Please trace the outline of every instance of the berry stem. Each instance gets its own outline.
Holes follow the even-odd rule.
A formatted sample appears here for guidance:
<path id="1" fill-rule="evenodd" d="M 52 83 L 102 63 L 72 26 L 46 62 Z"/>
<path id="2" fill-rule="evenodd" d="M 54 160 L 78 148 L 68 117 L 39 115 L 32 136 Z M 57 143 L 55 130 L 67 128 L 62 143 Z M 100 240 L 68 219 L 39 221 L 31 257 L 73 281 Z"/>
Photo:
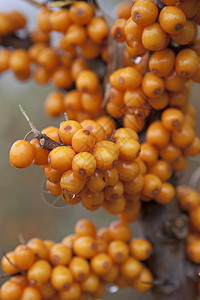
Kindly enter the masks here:
<path id="1" fill-rule="evenodd" d="M 17 271 L 22 275 L 26 276 L 25 275 L 25 272 L 15 265 L 9 258 L 5 252 L 3 252 L 3 255 L 8 261 L 16 270 Z"/>

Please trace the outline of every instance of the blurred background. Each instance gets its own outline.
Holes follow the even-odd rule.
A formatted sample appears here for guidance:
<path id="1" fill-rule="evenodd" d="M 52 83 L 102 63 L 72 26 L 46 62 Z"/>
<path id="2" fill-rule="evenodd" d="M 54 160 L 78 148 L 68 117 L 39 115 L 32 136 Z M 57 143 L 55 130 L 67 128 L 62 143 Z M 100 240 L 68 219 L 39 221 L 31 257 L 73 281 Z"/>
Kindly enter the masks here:
<path id="1" fill-rule="evenodd" d="M 64 236 L 73 232 L 73 228 L 76 222 L 81 218 L 88 218 L 96 223 L 96 227 L 107 226 L 115 217 L 107 214 L 101 209 L 95 212 L 89 212 L 80 205 L 73 206 L 65 205 L 59 208 L 53 207 L 47 203 L 42 195 L 43 187 L 45 180 L 42 169 L 33 165 L 25 169 L 16 169 L 11 167 L 9 163 L 9 150 L 14 141 L 18 139 L 23 139 L 26 134 L 30 129 L 28 124 L 20 112 L 18 105 L 22 105 L 33 122 L 39 130 L 49 126 L 59 126 L 62 119 L 50 119 L 44 114 L 43 107 L 44 100 L 48 94 L 54 89 L 52 85 L 44 86 L 36 85 L 31 79 L 26 82 L 18 82 L 10 71 L 0 74 L 0 179 L 0 256 L 2 256 L 3 251 L 7 252 L 16 247 L 19 243 L 18 236 L 21 232 L 26 242 L 33 237 L 39 237 L 43 239 L 52 239 L 59 242 Z M 7 11 L 13 9 L 17 9 L 24 13 L 28 20 L 28 24 L 29 29 L 34 28 L 35 20 L 37 12 L 37 8 L 24 0 L 0 0 L 0 11 Z M 104 299 L 121 299 L 122 296 L 127 298 L 135 296 L 135 299 L 151 299 L 150 294 L 140 295 L 135 292 L 127 290 L 112 296 L 108 295 Z M 200 102 L 199 98 L 200 88 L 194 85 L 191 100 L 197 108 L 200 116 Z M 98 2 L 107 12 L 111 12 L 115 4 L 120 1 L 108 1 L 102 0 Z M 199 164 L 199 159 L 198 157 L 190 162 L 192 172 Z M 185 178 L 186 182 L 192 173 L 189 169 Z M 197 133 L 199 132 L 200 124 L 197 125 Z"/>

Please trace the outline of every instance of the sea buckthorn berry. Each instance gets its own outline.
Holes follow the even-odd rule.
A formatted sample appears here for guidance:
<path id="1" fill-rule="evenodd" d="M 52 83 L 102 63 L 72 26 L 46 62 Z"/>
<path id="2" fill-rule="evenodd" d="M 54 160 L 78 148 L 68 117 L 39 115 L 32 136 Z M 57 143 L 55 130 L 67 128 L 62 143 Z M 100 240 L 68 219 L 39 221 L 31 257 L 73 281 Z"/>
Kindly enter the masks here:
<path id="1" fill-rule="evenodd" d="M 181 130 L 182 127 L 184 122 L 184 117 L 183 113 L 179 110 L 174 108 L 169 108 L 165 110 L 164 110 L 163 114 L 162 112 L 161 121 L 162 123 L 165 128 L 170 131 Z"/>
<path id="2" fill-rule="evenodd" d="M 72 140 L 72 146 L 75 152 L 79 153 L 80 152 L 88 152 L 94 147 L 95 143 L 95 137 L 92 132 L 88 129 L 80 129 L 73 135 Z"/>
<path id="3" fill-rule="evenodd" d="M 69 10 L 69 15 L 71 20 L 76 24 L 81 25 L 85 25 L 89 23 L 91 21 L 93 13 L 92 6 L 89 4 L 83 1 L 78 1 L 80 2 L 74 2 L 71 6 Z"/>
<path id="4" fill-rule="evenodd" d="M 74 47 L 78 46 L 82 46 L 85 42 L 87 37 L 86 32 L 86 31 L 83 27 L 76 24 L 71 24 L 73 25 L 70 25 L 65 36 L 66 42 L 67 43 L 71 46 Z"/>
<path id="5" fill-rule="evenodd" d="M 130 181 L 134 179 L 139 174 L 140 170 L 140 168 L 137 162 L 134 161 L 130 162 L 125 161 L 121 160 L 118 160 L 116 166 L 117 172 L 118 170 L 120 180 L 125 181 Z"/>
<path id="6" fill-rule="evenodd" d="M 42 6 L 37 15 L 37 23 L 39 27 L 42 31 L 47 32 L 51 31 L 50 17 L 51 11 L 47 8 L 44 6 Z"/>
<path id="7" fill-rule="evenodd" d="M 120 159 L 127 161 L 131 161 L 136 159 L 139 155 L 140 153 L 140 149 L 141 147 L 139 143 L 135 140 L 131 138 L 120 138 L 116 143 L 119 148 L 119 155 Z"/>
<path id="8" fill-rule="evenodd" d="M 106 134 L 104 128 L 96 122 L 92 120 L 85 120 L 81 122 L 81 126 L 84 128 L 88 129 L 92 132 L 96 139 L 96 142 L 98 142 L 102 140 L 105 140 L 106 138 Z"/>
<path id="9" fill-rule="evenodd" d="M 120 128 L 116 130 L 113 136 L 113 140 L 116 142 L 121 139 L 124 138 L 131 138 L 137 141 L 139 140 L 139 138 L 137 132 L 130 128 Z"/>
<path id="10" fill-rule="evenodd" d="M 186 22 L 184 26 L 182 31 L 177 34 L 171 34 L 170 36 L 173 41 L 180 45 L 184 45 L 188 44 L 194 39 L 195 35 L 195 28 L 192 22 L 188 20 L 186 20 Z"/>
<path id="11" fill-rule="evenodd" d="M 48 255 L 48 248 L 47 248 L 42 240 L 38 238 L 33 238 L 28 241 L 27 246 L 32 249 L 32 250 L 36 256 L 36 257 L 40 259 L 45 259 L 43 260 L 47 259 Z"/>
<path id="12" fill-rule="evenodd" d="M 73 247 L 74 240 L 77 238 L 76 234 L 71 234 L 69 235 L 68 235 L 62 239 L 62 244 L 63 244 L 69 248 L 72 249 Z"/>
<path id="13" fill-rule="evenodd" d="M 181 185 L 176 188 L 177 196 L 179 203 L 182 209 L 188 212 L 189 212 L 196 209 L 200 204 L 200 198 L 197 192 L 193 189 L 188 186 Z"/>
<path id="14" fill-rule="evenodd" d="M 49 151 L 44 149 L 41 147 L 37 138 L 35 138 L 30 141 L 30 142 L 33 146 L 35 154 L 34 161 L 33 163 L 37 165 L 44 165 L 48 164 L 48 159 Z"/>
<path id="15" fill-rule="evenodd" d="M 195 137 L 192 143 L 188 146 L 183 149 L 183 154 L 187 156 L 195 156 L 199 154 L 200 152 L 200 139 L 197 137 Z"/>
<path id="16" fill-rule="evenodd" d="M 119 240 L 113 240 L 115 241 L 111 241 L 108 247 L 108 253 L 111 257 L 114 263 L 120 264 L 124 262 L 127 258 L 129 253 L 129 248 L 127 244 L 123 241 Z"/>
<path id="17" fill-rule="evenodd" d="M 47 282 L 46 283 L 42 285 L 38 288 L 40 293 L 42 297 L 42 299 L 53 299 L 51 298 L 55 299 L 52 297 L 55 297 L 56 291 L 49 281 Z"/>
<path id="18" fill-rule="evenodd" d="M 81 93 L 79 91 L 75 90 L 70 90 L 64 97 L 64 103 L 63 101 L 65 112 L 66 110 L 67 114 L 72 111 L 77 111 L 81 109 Z M 79 130 L 81 128 L 80 126 Z"/>
<path id="19" fill-rule="evenodd" d="M 153 277 L 151 273 L 148 268 L 143 267 L 141 271 L 140 275 L 133 280 L 133 286 L 137 291 L 141 292 L 145 292 L 151 289 L 153 286 L 153 285 L 149 283 L 153 281 Z"/>
<path id="20" fill-rule="evenodd" d="M 180 1 L 178 0 L 161 0 L 162 3 L 166 5 L 174 5 L 178 2 Z"/>
<path id="21" fill-rule="evenodd" d="M 9 61 L 10 68 L 15 72 L 25 73 L 25 74 L 29 72 L 30 68 L 30 61 L 28 53 L 24 50 L 22 49 L 18 49 L 11 53 L 11 55 Z"/>
<path id="22" fill-rule="evenodd" d="M 50 165 L 46 165 L 44 168 L 45 175 L 48 181 L 49 181 L 55 184 L 59 183 L 63 173 L 62 171 L 56 170 L 50 167 Z"/>
<path id="23" fill-rule="evenodd" d="M 168 92 L 169 100 L 169 106 L 171 107 L 175 107 L 180 108 L 184 106 L 188 103 L 189 97 L 190 92 L 188 87 L 186 86 L 184 86 L 181 90 L 177 91 L 174 91 Z M 180 76 L 179 78 L 181 78 Z"/>
<path id="24" fill-rule="evenodd" d="M 69 120 L 61 123 L 59 129 L 59 135 L 63 143 L 65 143 L 67 145 L 71 145 L 72 141 L 72 138 L 75 133 L 80 129 L 82 129 L 82 127 L 79 122 L 71 120 Z"/>
<path id="25" fill-rule="evenodd" d="M 141 42 L 142 36 L 142 34 L 144 27 L 143 27 L 139 25 L 130 17 L 126 22 L 124 28 L 124 33 L 126 38 L 126 42 L 129 47 L 135 47 L 139 41 L 140 42 Z"/>
<path id="26" fill-rule="evenodd" d="M 80 192 L 81 192 L 85 185 L 86 181 L 86 179 L 76 175 L 72 170 L 70 170 L 66 172 L 62 175 L 60 182 L 61 188 L 68 191 L 69 193 L 73 194 L 77 194 Z"/>
<path id="27" fill-rule="evenodd" d="M 149 61 L 149 67 L 151 72 L 161 77 L 167 76 L 173 69 L 175 61 L 175 55 L 173 51 L 171 49 L 167 48 L 166 49 L 154 52 L 150 58 Z"/>
<path id="28" fill-rule="evenodd" d="M 161 96 L 163 94 L 164 90 L 164 83 L 163 79 L 162 79 L 158 76 L 153 73 L 149 72 L 144 75 L 142 82 L 142 87 L 143 91 L 147 97 L 152 98 L 157 98 Z"/>
<path id="29" fill-rule="evenodd" d="M 122 1 L 124 2 L 120 2 L 115 6 L 113 14 L 119 19 L 119 18 L 123 18 L 128 19 L 130 17 L 132 4 L 128 1 Z"/>
<path id="30" fill-rule="evenodd" d="M 12 276 L 9 280 L 16 283 L 23 289 L 28 285 L 28 281 L 26 277 L 22 275 L 15 275 L 17 276 Z"/>
<path id="31" fill-rule="evenodd" d="M 79 284 L 75 282 L 67 288 L 63 288 L 65 289 L 59 291 L 59 298 L 57 299 L 65 300 L 70 299 L 68 300 L 72 299 L 77 300 L 82 298 L 80 298 L 81 296 L 81 289 Z"/>
<path id="32" fill-rule="evenodd" d="M 143 195 L 152 198 L 154 198 L 154 196 L 158 195 L 160 191 L 162 184 L 162 182 L 159 177 L 153 174 L 149 173 L 144 175 L 144 185 L 142 191 Z"/>
<path id="33" fill-rule="evenodd" d="M 83 258 L 76 256 L 78 257 L 73 257 L 71 261 L 70 260 L 69 268 L 72 273 L 73 276 L 76 281 L 81 282 L 87 278 L 90 272 L 90 266 L 87 260 Z"/>
<path id="34" fill-rule="evenodd" d="M 100 253 L 96 255 L 91 259 L 91 267 L 94 273 L 98 275 L 104 275 L 108 273 L 111 269 L 113 264 L 111 257 L 108 254 L 104 253 Z"/>
<path id="35" fill-rule="evenodd" d="M 46 114 L 52 117 L 54 117 L 58 116 L 64 112 L 64 108 L 63 101 L 64 98 L 62 93 L 58 92 L 51 92 L 47 97 L 44 104 L 44 107 Z"/>
<path id="36" fill-rule="evenodd" d="M 81 58 L 82 57 L 78 57 L 72 62 L 70 62 L 71 70 L 71 75 L 73 80 L 76 81 L 77 78 L 81 72 L 88 69 L 88 65 L 85 59 Z"/>
<path id="37" fill-rule="evenodd" d="M 176 64 L 175 62 L 176 67 L 176 71 L 179 76 L 185 78 L 189 78 L 193 76 L 197 71 L 198 69 L 198 65 L 199 61 L 198 56 L 194 50 L 190 49 L 184 49 L 180 51 L 176 57 Z"/>
<path id="38" fill-rule="evenodd" d="M 49 256 L 50 262 L 54 265 L 64 265 L 68 264 L 72 257 L 72 252 L 70 248 L 60 243 L 61 244 L 56 244 L 50 249 Z"/>
<path id="39" fill-rule="evenodd" d="M 80 51 L 83 57 L 87 59 L 93 59 L 98 57 L 101 53 L 101 45 L 96 43 L 90 39 L 88 37 L 86 41 L 80 48 Z"/>
<path id="40" fill-rule="evenodd" d="M 103 281 L 104 282 L 108 283 L 112 283 L 118 278 L 120 271 L 120 269 L 118 265 L 114 264 L 113 265 L 110 271 L 106 274 L 101 277 Z"/>
<path id="41" fill-rule="evenodd" d="M 75 254 L 83 258 L 84 258 L 88 259 L 93 257 L 96 253 L 97 251 L 97 247 L 96 242 L 94 238 L 90 236 L 80 236 L 74 241 L 73 248 Z"/>
<path id="42" fill-rule="evenodd" d="M 139 158 L 143 161 L 149 166 L 150 166 L 156 162 L 158 158 L 158 152 L 157 148 L 150 143 L 149 142 L 145 142 L 141 144 L 141 150 L 140 154 L 138 158 Z"/>
<path id="43" fill-rule="evenodd" d="M 167 182 L 162 182 L 161 188 L 159 194 L 155 196 L 154 195 L 154 199 L 157 203 L 161 204 L 165 204 L 163 205 L 170 203 L 174 197 L 175 195 L 175 189 L 172 184 L 171 184 Z"/>
<path id="44" fill-rule="evenodd" d="M 149 0 L 143 0 L 135 3 L 134 4 L 131 10 L 131 14 L 132 18 L 137 24 L 142 26 L 146 26 L 154 22 L 156 19 L 158 15 L 158 10 L 157 6 L 153 1 Z"/>
<path id="45" fill-rule="evenodd" d="M 99 118 L 95 120 L 95 121 L 103 127 L 106 133 L 106 136 L 107 138 L 111 136 L 116 127 L 114 122 L 113 119 L 107 116 L 103 116 Z"/>
<path id="46" fill-rule="evenodd" d="M 151 245 L 150 242 L 145 239 L 140 238 L 136 238 L 132 240 L 131 239 L 130 246 L 130 250 L 132 255 L 135 259 L 142 260 L 147 260 L 151 255 L 153 250 Z"/>
<path id="47" fill-rule="evenodd" d="M 134 161 L 138 164 L 139 168 L 139 173 L 143 175 L 147 173 L 147 166 L 144 161 L 140 158 L 140 156 Z"/>
<path id="48" fill-rule="evenodd" d="M 194 241 L 188 244 L 186 250 L 187 255 L 190 260 L 195 263 L 198 264 L 200 263 L 200 240 L 195 240 L 197 241 Z"/>
<path id="49" fill-rule="evenodd" d="M 1 12 L 0 15 L 0 23 L 1 27 L 0 32 L 1 35 L 6 35 L 13 30 L 13 23 L 11 19 L 12 18 L 9 18 L 8 14 L 4 13 Z"/>
<path id="50" fill-rule="evenodd" d="M 111 222 L 108 229 L 109 229 L 109 235 L 110 235 L 112 239 L 117 239 L 126 242 L 130 240 L 131 235 L 131 231 L 128 225 L 124 222 L 120 220 L 115 221 Z"/>
<path id="51" fill-rule="evenodd" d="M 164 160 L 158 160 L 149 168 L 149 172 L 157 176 L 163 181 L 165 181 L 171 178 L 172 174 L 172 169 L 169 162 L 167 162 Z"/>
<path id="52" fill-rule="evenodd" d="M 0 292 L 0 296 L 2 300 L 16 300 L 21 299 L 22 292 L 22 288 L 16 283 L 9 280 L 5 282 L 4 282 L 1 287 Z"/>
<path id="53" fill-rule="evenodd" d="M 133 181 L 125 182 L 123 183 L 124 187 L 125 194 L 126 193 L 131 194 L 135 194 L 139 193 L 142 189 L 144 184 L 144 176 L 142 174 L 138 174 L 137 177 L 132 180 Z"/>
<path id="54" fill-rule="evenodd" d="M 199 6 L 198 1 L 194 0 L 190 1 L 189 0 L 185 0 L 183 1 L 177 1 L 179 2 L 175 5 L 178 7 L 185 13 L 187 19 L 191 19 L 192 18 L 197 14 Z"/>
<path id="55" fill-rule="evenodd" d="M 125 25 L 126 23 L 126 19 L 120 19 L 116 21 L 112 26 L 110 30 L 110 33 L 113 38 L 118 42 L 120 42 L 120 43 L 125 41 L 126 40 L 126 36 L 124 32 Z"/>
<path id="56" fill-rule="evenodd" d="M 96 161 L 96 164 L 97 168 L 103 171 L 111 169 L 116 165 L 119 154 L 111 149 L 105 146 L 101 146 L 96 146 L 95 147 L 92 152 L 92 154 L 94 157 Z"/>
<path id="57" fill-rule="evenodd" d="M 159 50 L 163 49 L 165 45 L 167 36 L 165 32 L 160 25 L 161 24 L 155 23 L 145 27 L 142 34 L 142 43 L 145 48 L 152 51 Z M 148 1 L 153 3 L 153 1 L 149 0 Z"/>
<path id="58" fill-rule="evenodd" d="M 4 273 L 8 274 L 12 274 L 17 273 L 17 268 L 15 268 L 15 258 L 14 251 L 6 253 L 6 255 L 8 258 L 8 259 L 4 256 L 2 257 L 1 262 L 1 267 Z M 7 260 L 9 259 L 13 264 L 13 265 Z"/>
<path id="59" fill-rule="evenodd" d="M 52 286 L 57 290 L 59 291 L 65 289 L 63 288 L 67 288 L 73 284 L 73 277 L 72 273 L 68 267 L 62 266 L 57 266 L 52 269 L 51 278 L 50 278 Z"/>
<path id="60" fill-rule="evenodd" d="M 89 210 L 94 211 L 100 208 L 104 200 L 104 193 L 102 192 L 94 193 L 92 192 L 88 189 L 86 189 L 81 195 L 82 205 L 88 209 Z"/>
<path id="61" fill-rule="evenodd" d="M 181 130 L 177 131 L 173 131 L 171 135 L 172 141 L 176 146 L 180 148 L 184 148 L 192 143 L 195 137 L 195 133 L 193 129 L 189 124 L 185 122 L 182 127 Z"/>
<path id="62" fill-rule="evenodd" d="M 165 91 L 160 97 L 156 98 L 148 98 L 147 100 L 150 105 L 155 109 L 157 110 L 161 110 L 168 106 L 169 102 L 169 97 L 167 92 Z"/>
<path id="63" fill-rule="evenodd" d="M 110 201 L 114 201 L 118 198 L 122 196 L 124 191 L 123 185 L 121 181 L 118 181 L 114 186 L 106 188 L 104 193 L 106 200 Z"/>
<path id="64" fill-rule="evenodd" d="M 27 277 L 30 285 L 38 287 L 48 281 L 51 275 L 51 267 L 49 263 L 45 260 L 38 260 L 30 267 L 27 273 Z"/>
<path id="65" fill-rule="evenodd" d="M 170 34 L 175 34 L 183 30 L 183 28 L 186 22 L 186 17 L 183 11 L 179 8 L 175 6 L 166 6 L 160 11 L 159 18 L 159 22 L 164 31 L 165 31 Z"/>
<path id="66" fill-rule="evenodd" d="M 147 53 L 147 49 L 143 46 L 142 41 L 137 42 L 139 43 L 135 43 L 130 47 L 127 43 L 126 45 L 126 49 L 130 57 L 130 58 L 134 58 L 134 57 L 143 55 Z"/>
<path id="67" fill-rule="evenodd" d="M 93 223 L 90 221 L 86 219 L 80 219 L 76 224 L 74 230 L 77 235 L 78 236 L 82 236 L 87 235 L 91 236 L 95 238 L 96 234 L 96 229 Z"/>
<path id="68" fill-rule="evenodd" d="M 30 268 L 34 262 L 35 258 L 34 252 L 30 248 L 25 245 L 20 245 L 15 249 L 14 253 L 14 257 L 15 263 L 17 267 L 23 270 L 26 270 Z"/>
<path id="69" fill-rule="evenodd" d="M 80 73 L 76 80 L 76 85 L 78 90 L 82 92 L 89 93 L 93 93 L 97 90 L 99 83 L 98 77 L 97 76 L 94 72 L 89 70 L 85 70 Z"/>
<path id="70" fill-rule="evenodd" d="M 127 258 L 121 265 L 121 271 L 122 273 L 126 278 L 131 279 L 135 278 L 141 273 L 142 269 L 142 264 L 137 260 L 131 257 L 127 257 Z"/>
<path id="71" fill-rule="evenodd" d="M 50 78 L 50 75 L 48 71 L 42 66 L 36 66 L 36 67 L 33 73 L 33 77 L 34 79 L 37 83 L 42 85 L 47 84 Z"/>
<path id="72" fill-rule="evenodd" d="M 31 61 L 36 62 L 37 62 L 37 58 L 41 50 L 42 50 L 48 46 L 44 43 L 36 43 L 34 44 L 29 48 L 28 53 Z"/>
<path id="73" fill-rule="evenodd" d="M 71 87 L 73 83 L 72 80 L 71 75 L 69 70 L 67 70 L 64 66 L 60 66 L 56 68 L 52 75 L 52 80 L 54 85 L 58 88 L 62 89 L 66 88 L 67 89 Z"/>
<path id="74" fill-rule="evenodd" d="M 131 90 L 126 90 L 126 92 L 124 94 L 124 103 L 127 107 L 132 109 L 135 113 L 139 113 L 141 109 L 139 109 L 145 105 L 145 96 L 141 90 L 142 89 L 137 89 L 133 91 Z M 145 114 L 145 111 L 142 111 L 140 112 Z"/>
<path id="75" fill-rule="evenodd" d="M 96 170 L 94 174 L 94 175 L 91 176 L 87 182 L 87 184 L 86 184 L 89 190 L 94 193 L 98 193 L 102 191 L 105 188 L 106 184 L 104 177 L 104 172 L 103 174 L 100 170 Z"/>
<path id="76" fill-rule="evenodd" d="M 123 112 L 122 111 L 121 106 L 117 105 L 116 104 L 109 101 L 106 104 L 106 108 L 105 108 L 107 113 L 113 117 L 115 118 L 119 118 L 123 116 Z"/>
<path id="77" fill-rule="evenodd" d="M 104 210 L 110 213 L 111 214 L 118 214 L 124 211 L 124 210 L 126 206 L 126 201 L 124 196 L 120 196 L 122 197 L 117 198 L 113 201 L 112 201 L 105 199 L 105 202 L 104 200 L 102 207 L 103 205 Z"/>
<path id="78" fill-rule="evenodd" d="M 95 274 L 91 272 L 90 273 L 86 279 L 81 283 L 81 289 L 84 291 L 91 293 L 93 293 L 97 291 L 100 285 L 100 281 L 99 277 Z"/>
<path id="79" fill-rule="evenodd" d="M 30 299 L 38 300 L 42 300 L 42 297 L 40 291 L 39 292 L 38 288 L 33 287 L 29 286 L 27 288 L 26 286 L 23 290 L 22 295 L 20 299 L 23 300 L 32 300 Z"/>
<path id="80" fill-rule="evenodd" d="M 96 43 L 101 43 L 107 38 L 108 34 L 108 27 L 106 23 L 103 18 L 99 17 L 93 17 L 89 24 L 88 24 L 87 28 L 87 32 L 92 41 L 93 41 Z"/>
<path id="81" fill-rule="evenodd" d="M 49 251 L 55 244 L 55 242 L 51 240 L 43 240 L 43 241 L 45 245 L 48 249 Z"/>
<path id="82" fill-rule="evenodd" d="M 95 147 L 106 147 L 111 150 L 115 153 L 116 153 L 117 158 L 119 155 L 119 148 L 117 144 L 111 141 L 107 140 L 103 140 L 95 144 Z"/>
<path id="83" fill-rule="evenodd" d="M 176 160 L 171 163 L 171 164 L 173 171 L 178 172 L 184 171 L 187 167 L 188 163 L 188 161 L 187 157 L 186 157 L 182 155 L 180 155 Z"/>
<path id="84" fill-rule="evenodd" d="M 79 153 L 73 158 L 72 163 L 72 169 L 75 174 L 82 177 L 85 177 L 93 175 L 96 169 L 96 161 L 93 155 L 87 152 L 82 152 L 80 153 Z"/>
<path id="85" fill-rule="evenodd" d="M 71 20 L 69 16 L 69 11 L 65 9 L 60 9 L 62 10 L 56 11 L 51 12 L 50 17 L 49 15 L 49 20 L 52 30 L 54 30 L 60 32 L 66 32 L 70 24 L 71 24 Z"/>
<path id="86" fill-rule="evenodd" d="M 166 89 L 173 92 L 177 92 L 181 91 L 184 87 L 186 82 L 186 79 L 179 76 L 175 70 L 171 72 L 164 78 L 165 87 Z"/>
<path id="87" fill-rule="evenodd" d="M 9 50 L 5 49 L 1 49 L 0 52 L 0 72 L 1 72 L 5 71 L 9 69 L 9 62 L 11 54 Z"/>
<path id="88" fill-rule="evenodd" d="M 171 162 L 177 159 L 181 154 L 181 150 L 174 144 L 170 142 L 168 145 L 163 148 L 162 147 L 159 151 L 159 154 L 163 160 Z"/>
<path id="89" fill-rule="evenodd" d="M 49 154 L 49 162 L 51 167 L 56 170 L 63 171 L 67 171 L 71 169 L 72 165 L 72 161 L 76 154 L 74 150 L 69 147 L 64 146 L 60 146 L 53 149 Z"/>
<path id="90" fill-rule="evenodd" d="M 46 47 L 47 48 L 42 49 L 39 54 L 38 57 L 37 61 L 39 65 L 41 65 L 49 72 L 55 70 L 58 64 L 58 58 L 57 54 L 54 49 Z"/>
<path id="91" fill-rule="evenodd" d="M 103 101 L 103 94 L 101 89 L 97 89 L 97 91 L 93 93 L 82 93 L 81 96 L 81 104 L 84 110 L 87 112 L 91 113 L 95 113 L 99 111 L 101 107 L 101 105 Z"/>
<path id="92" fill-rule="evenodd" d="M 190 219 L 192 223 L 192 224 L 195 228 L 196 229 L 199 231 L 200 229 L 200 207 L 196 208 L 195 210 L 191 211 L 190 215 Z"/>
<path id="93" fill-rule="evenodd" d="M 74 205 L 79 204 L 77 203 L 81 202 L 81 197 L 80 195 L 76 195 L 71 193 L 65 189 L 63 189 L 62 192 L 62 197 L 63 201 L 67 203 L 67 204 Z"/>
<path id="94" fill-rule="evenodd" d="M 123 91 L 127 89 L 131 89 L 133 90 L 139 87 L 140 84 L 142 80 L 142 76 L 140 72 L 138 71 L 133 67 L 127 67 L 125 68 L 119 69 L 111 74 L 110 78 L 110 82 L 114 88 L 119 89 L 117 90 Z"/>
<path id="95" fill-rule="evenodd" d="M 170 135 L 168 131 L 163 125 L 161 121 L 155 121 L 149 126 L 147 130 L 146 135 L 147 142 L 161 148 L 166 146 L 169 143 Z"/>
<path id="96" fill-rule="evenodd" d="M 17 140 L 12 146 L 10 150 L 10 163 L 13 167 L 18 168 L 25 168 L 29 166 L 34 160 L 35 156 L 34 148 L 30 142 L 23 140 Z"/>
<path id="97" fill-rule="evenodd" d="M 197 60 L 199 60 L 198 64 L 198 68 L 197 72 L 193 75 L 191 79 L 195 82 L 200 83 L 200 58 Z"/>
<path id="98" fill-rule="evenodd" d="M 38 28 L 35 28 L 30 34 L 30 36 L 31 42 L 36 43 L 46 43 L 46 45 L 49 43 L 50 39 L 50 34 L 49 32 L 45 32 Z"/>
<path id="99" fill-rule="evenodd" d="M 102 240 L 106 242 L 107 244 L 111 242 L 112 239 L 110 235 L 109 229 L 106 227 L 100 227 L 102 228 L 98 229 L 96 236 L 97 237 L 97 241 L 100 240 Z"/>
<path id="100" fill-rule="evenodd" d="M 109 91 L 108 99 L 109 101 L 110 102 L 120 106 L 121 104 L 121 107 L 124 103 L 124 97 L 123 99 L 124 94 L 125 93 L 121 92 L 113 87 L 111 87 Z"/>
<path id="101" fill-rule="evenodd" d="M 14 25 L 14 30 L 16 30 L 24 28 L 26 25 L 27 21 L 24 15 L 18 11 L 17 10 L 13 10 L 9 12 L 8 15 L 13 23 Z"/>

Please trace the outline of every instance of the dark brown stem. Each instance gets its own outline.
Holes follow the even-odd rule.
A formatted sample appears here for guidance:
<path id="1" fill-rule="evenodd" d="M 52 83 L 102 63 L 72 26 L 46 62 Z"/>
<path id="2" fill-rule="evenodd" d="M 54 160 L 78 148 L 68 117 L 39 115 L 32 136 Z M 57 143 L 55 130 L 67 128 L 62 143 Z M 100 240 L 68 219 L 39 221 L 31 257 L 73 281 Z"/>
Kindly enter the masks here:
<path id="1" fill-rule="evenodd" d="M 4 273 L 0 274 L 0 279 L 3 278 L 1 279 L 13 277 L 14 276 L 21 275 L 21 273 L 17 272 L 18 273 L 8 274 Z"/>
<path id="2" fill-rule="evenodd" d="M 37 138 L 39 142 L 41 147 L 49 151 L 50 151 L 57 147 L 62 146 L 67 146 L 61 141 L 62 142 L 57 142 L 47 136 L 47 135 L 40 132 L 33 123 L 28 116 L 21 105 L 19 105 L 21 111 L 24 116 L 29 124 L 30 128 L 31 126 L 31 131 L 32 131 L 35 137 L 36 138 Z"/>
<path id="3" fill-rule="evenodd" d="M 1 41 L 1 45 L 5 47 L 11 47 L 16 49 L 18 48 L 29 49 L 29 48 L 32 44 L 30 37 L 28 34 L 23 38 L 18 36 L 14 33 L 13 34 L 5 36 L 2 36 Z"/>

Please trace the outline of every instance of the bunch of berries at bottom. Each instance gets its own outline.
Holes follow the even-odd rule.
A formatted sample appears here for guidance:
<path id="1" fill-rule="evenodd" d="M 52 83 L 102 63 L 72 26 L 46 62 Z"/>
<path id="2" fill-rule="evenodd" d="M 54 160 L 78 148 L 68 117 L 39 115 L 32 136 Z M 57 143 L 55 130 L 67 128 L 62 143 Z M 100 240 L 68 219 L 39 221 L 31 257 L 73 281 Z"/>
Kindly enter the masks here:
<path id="1" fill-rule="evenodd" d="M 27 300 L 31 299 L 38 300 L 46 299 L 53 300 L 73 300 L 99 299 L 103 297 L 107 283 L 116 285 L 120 288 L 130 287 L 142 292 L 144 292 L 152 288 L 153 277 L 150 271 L 143 262 L 149 258 L 152 252 L 152 246 L 146 239 L 140 238 L 135 238 L 131 239 L 131 231 L 127 224 L 119 220 L 111 223 L 108 227 L 101 228 L 97 230 L 92 222 L 85 219 L 80 219 L 75 226 L 75 233 L 67 236 L 59 243 L 49 240 L 43 240 L 36 238 L 29 240 L 26 244 L 22 244 L 16 247 L 14 251 L 9 252 L 3 256 L 1 263 L 3 272 L 11 278 L 1 285 L 0 294 L 1 300 Z"/>
<path id="2" fill-rule="evenodd" d="M 140 145 L 138 141 L 138 135 L 134 130 L 123 128 L 114 131 L 115 126 L 112 120 L 108 117 L 104 116 L 95 121 L 91 120 L 86 120 L 80 123 L 76 121 L 65 121 L 61 123 L 59 128 L 51 127 L 44 129 L 42 132 L 57 142 L 56 146 L 53 150 L 49 151 L 40 147 L 39 141 L 35 138 L 30 142 L 23 140 L 16 141 L 11 148 L 10 153 L 10 162 L 13 167 L 23 168 L 28 166 L 32 163 L 39 165 L 43 168 L 47 181 L 46 185 L 52 194 L 56 196 L 62 195 L 63 200 L 70 204 L 76 204 L 80 202 L 89 210 L 96 210 L 102 206 L 107 211 L 113 214 L 119 214 L 127 211 L 126 206 L 131 203 L 135 210 L 135 218 L 138 214 L 140 209 L 139 196 L 144 184 L 143 176 L 145 168 L 144 164 L 138 157 L 140 153 Z M 135 184 L 133 186 L 133 180 L 135 180 Z M 136 201 L 137 205 L 132 202 Z"/>

